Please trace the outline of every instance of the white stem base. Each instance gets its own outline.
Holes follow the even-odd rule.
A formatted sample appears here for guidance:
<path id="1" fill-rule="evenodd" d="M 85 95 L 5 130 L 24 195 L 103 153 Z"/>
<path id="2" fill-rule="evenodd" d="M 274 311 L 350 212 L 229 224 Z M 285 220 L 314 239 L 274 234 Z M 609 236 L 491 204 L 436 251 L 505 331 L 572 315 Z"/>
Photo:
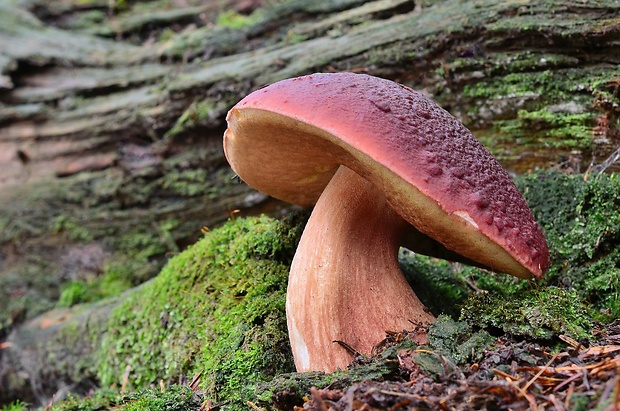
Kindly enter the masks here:
<path id="1" fill-rule="evenodd" d="M 433 315 L 427 312 L 406 281 L 398 265 L 399 239 L 408 223 L 391 210 L 382 194 L 370 183 L 345 167 L 340 167 L 317 203 L 305 229 L 292 264 L 289 280 L 286 305 L 289 333 L 297 370 L 330 372 L 348 367 L 353 356 L 335 340 L 344 342 L 361 354 L 370 354 L 374 345 L 385 339 L 386 331 L 411 330 L 417 323 L 434 321 Z"/>

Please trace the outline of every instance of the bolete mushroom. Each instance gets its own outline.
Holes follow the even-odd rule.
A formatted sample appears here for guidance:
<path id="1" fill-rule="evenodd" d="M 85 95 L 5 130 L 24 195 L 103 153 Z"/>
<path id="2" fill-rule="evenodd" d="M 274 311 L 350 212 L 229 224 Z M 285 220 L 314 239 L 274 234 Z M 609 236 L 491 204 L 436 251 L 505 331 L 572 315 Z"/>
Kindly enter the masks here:
<path id="1" fill-rule="evenodd" d="M 470 263 L 523 278 L 542 277 L 547 268 L 549 259 L 546 241 L 530 210 L 505 170 L 460 122 L 425 96 L 405 86 L 372 76 L 348 73 L 315 74 L 281 81 L 251 93 L 229 111 L 224 139 L 225 154 L 233 170 L 249 185 L 276 198 L 302 206 L 316 204 L 302 236 L 291 267 L 286 305 L 289 334 L 296 366 L 299 371 L 316 370 L 330 372 L 347 366 L 352 358 L 350 352 L 334 341 L 345 342 L 356 351 L 366 354 L 385 337 L 385 331 L 411 329 L 415 324 L 434 320 L 410 288 L 399 268 L 397 254 L 401 244 L 416 252 Z"/>

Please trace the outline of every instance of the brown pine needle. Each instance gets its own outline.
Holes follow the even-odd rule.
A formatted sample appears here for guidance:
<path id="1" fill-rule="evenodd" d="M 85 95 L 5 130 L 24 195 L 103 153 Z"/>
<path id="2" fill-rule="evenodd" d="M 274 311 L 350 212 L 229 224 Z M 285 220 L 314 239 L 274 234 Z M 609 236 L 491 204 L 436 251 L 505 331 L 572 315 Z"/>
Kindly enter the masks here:
<path id="1" fill-rule="evenodd" d="M 522 388 L 526 390 L 542 375 L 546 368 L 547 368 L 557 359 L 558 353 L 556 353 L 549 361 L 546 365 L 546 366 L 541 368 L 537 374 Z"/>

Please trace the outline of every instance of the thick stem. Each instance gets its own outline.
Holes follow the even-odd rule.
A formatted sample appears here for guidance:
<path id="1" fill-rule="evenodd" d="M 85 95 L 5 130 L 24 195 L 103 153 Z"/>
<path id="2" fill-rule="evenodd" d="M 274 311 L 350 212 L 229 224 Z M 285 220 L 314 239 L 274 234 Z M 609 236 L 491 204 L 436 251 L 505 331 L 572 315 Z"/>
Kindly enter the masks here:
<path id="1" fill-rule="evenodd" d="M 416 323 L 433 321 L 434 317 L 427 312 L 406 281 L 399 267 L 397 257 L 399 242 L 407 223 L 389 208 L 385 199 L 376 187 L 349 169 L 341 166 L 318 201 L 301 239 L 291 268 L 286 303 L 289 334 L 298 371 L 321 371 L 330 372 L 340 368 L 344 369 L 352 361 L 352 355 L 335 340 L 342 341 L 360 353 L 369 354 L 374 346 L 385 338 L 386 331 L 400 331 L 413 328 Z"/>

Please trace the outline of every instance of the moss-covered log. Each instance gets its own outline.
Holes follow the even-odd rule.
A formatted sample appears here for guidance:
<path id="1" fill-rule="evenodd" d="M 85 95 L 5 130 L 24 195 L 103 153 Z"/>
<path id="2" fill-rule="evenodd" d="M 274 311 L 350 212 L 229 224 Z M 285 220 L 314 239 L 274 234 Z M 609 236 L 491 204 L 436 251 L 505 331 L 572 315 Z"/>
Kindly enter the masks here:
<path id="1" fill-rule="evenodd" d="M 37 404 L 46 404 L 52 397 L 63 398 L 68 392 L 84 393 L 99 385 L 120 386 L 128 390 L 140 389 L 162 381 L 166 386 L 181 381 L 191 381 L 192 375 L 201 375 L 202 386 L 214 401 L 235 402 L 252 397 L 255 384 L 266 381 L 276 374 L 293 371 L 294 367 L 288 344 L 284 306 L 288 271 L 305 219 L 303 214 L 282 221 L 259 218 L 238 219 L 208 233 L 203 239 L 173 258 L 156 278 L 117 296 L 94 303 L 52 310 L 29 321 L 14 330 L 3 344 L 0 359 L 0 402 L 13 398 Z"/>

